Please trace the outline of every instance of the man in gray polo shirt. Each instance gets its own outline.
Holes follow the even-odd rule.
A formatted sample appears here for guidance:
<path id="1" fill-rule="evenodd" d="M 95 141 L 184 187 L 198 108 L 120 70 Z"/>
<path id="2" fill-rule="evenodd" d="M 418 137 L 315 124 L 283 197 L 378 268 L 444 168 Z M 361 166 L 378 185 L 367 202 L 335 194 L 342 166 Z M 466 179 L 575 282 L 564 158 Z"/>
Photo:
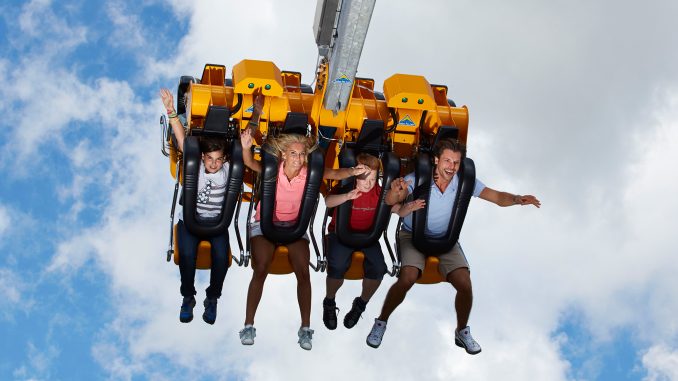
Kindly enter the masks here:
<path id="1" fill-rule="evenodd" d="M 457 140 L 443 139 L 434 148 L 434 162 L 435 166 L 428 207 L 425 235 L 432 237 L 440 237 L 447 232 L 457 190 L 459 179 L 457 172 L 466 153 L 465 145 Z M 421 275 L 425 265 L 426 255 L 415 248 L 412 243 L 412 212 L 425 207 L 425 200 L 418 199 L 401 206 L 398 214 L 404 218 L 399 240 L 401 259 L 401 268 L 398 280 L 390 288 L 385 299 L 380 316 L 376 320 L 366 341 L 369 346 L 376 348 L 380 345 L 385 331 L 388 318 L 404 299 L 407 293 Z M 457 317 L 457 327 L 455 331 L 455 344 L 463 348 L 470 354 L 478 354 L 482 349 L 473 338 L 467 325 L 472 305 L 472 289 L 469 266 L 458 241 L 450 251 L 439 255 L 439 270 L 446 280 L 452 284 L 456 291 L 455 306 Z M 504 207 L 515 205 L 533 205 L 540 208 L 540 201 L 533 195 L 516 195 L 495 190 L 485 186 L 481 181 L 476 179 L 473 191 L 474 196 Z M 415 177 L 413 172 L 402 178 L 394 179 L 386 196 L 386 203 L 392 205 L 403 202 L 414 189 Z"/>

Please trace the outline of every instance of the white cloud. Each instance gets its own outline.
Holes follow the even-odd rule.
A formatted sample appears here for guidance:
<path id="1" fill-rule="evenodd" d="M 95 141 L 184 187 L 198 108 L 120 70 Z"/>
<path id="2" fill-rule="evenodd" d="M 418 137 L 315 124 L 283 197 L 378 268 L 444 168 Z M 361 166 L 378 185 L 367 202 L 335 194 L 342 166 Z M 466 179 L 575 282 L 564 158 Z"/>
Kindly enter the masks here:
<path id="1" fill-rule="evenodd" d="M 21 365 L 13 370 L 13 375 L 15 379 L 29 379 L 33 380 L 42 379 L 47 379 L 51 378 L 53 362 L 59 353 L 58 347 L 51 345 L 45 348 L 41 348 L 37 346 L 32 342 L 27 342 L 27 348 L 28 356 L 27 363 Z"/>
<path id="2" fill-rule="evenodd" d="M 129 379 L 142 375 L 169 378 L 174 369 L 190 370 L 191 374 L 218 377 L 234 372 L 244 379 L 316 379 L 320 373 L 326 378 L 445 379 L 456 376 L 471 380 L 502 379 L 566 380 L 571 370 L 562 352 L 568 344 L 567 332 L 552 337 L 570 307 L 584 314 L 582 327 L 598 343 L 611 340 L 619 328 L 627 327 L 637 335 L 638 346 L 650 348 L 642 358 L 650 380 L 674 377 L 676 326 L 676 265 L 672 259 L 676 181 L 669 164 L 676 162 L 678 107 L 671 93 L 653 93 L 660 80 L 675 84 L 675 69 L 651 73 L 645 63 L 621 61 L 628 50 L 613 33 L 621 27 L 613 18 L 581 15 L 574 7 L 548 8 L 529 3 L 528 10 L 505 6 L 437 3 L 438 15 L 458 15 L 446 27 L 428 21 L 432 7 L 378 3 L 359 74 L 376 77 L 378 83 L 395 71 L 425 74 L 433 82 L 445 83 L 471 107 L 471 148 L 482 179 L 491 187 L 519 193 L 534 193 L 543 200 L 543 208 L 499 208 L 474 200 L 461 239 L 473 267 L 475 302 L 471 325 L 484 350 L 479 356 L 471 357 L 453 345 L 453 293 L 448 285 L 416 286 L 391 319 L 382 347 L 374 351 L 363 343 L 392 279 L 387 278 L 356 329 L 329 332 L 322 326 L 321 311 L 324 277 L 315 273 L 312 324 L 316 331 L 313 351 L 304 354 L 295 342 L 298 320 L 294 277 L 269 277 L 257 317 L 258 336 L 253 348 L 241 347 L 236 336 L 243 319 L 250 269 L 230 269 L 215 327 L 200 322 L 201 307 L 196 308 L 196 321 L 185 326 L 176 321 L 180 302 L 178 268 L 164 262 L 172 185 L 165 160 L 157 154 L 156 99 L 141 99 L 127 82 L 102 79 L 83 82 L 70 69 L 49 66 L 46 60 L 1 75 L 16 86 L 22 118 L 10 119 L 23 146 L 10 152 L 28 156 L 55 136 L 78 172 L 70 186 L 62 190 L 77 202 L 85 202 L 77 190 L 88 186 L 96 166 L 86 159 L 99 156 L 111 166 L 99 180 L 108 193 L 100 224 L 72 232 L 60 245 L 47 270 L 72 275 L 90 263 L 101 269 L 110 285 L 114 318 L 103 328 L 92 349 L 94 357 L 113 378 Z M 272 59 L 280 68 L 303 71 L 309 83 L 316 55 L 311 29 L 314 7 L 305 3 L 266 2 L 241 4 L 214 2 L 176 2 L 176 13 L 186 15 L 190 28 L 171 60 L 158 58 L 148 67 L 150 80 L 200 72 L 205 62 L 233 65 L 244 58 Z M 86 142 L 66 142 L 62 134 L 75 123 L 100 124 L 110 146 L 101 152 Z M 344 314 L 360 285 L 348 281 L 337 298 Z M 660 32 L 667 26 L 662 16 L 653 30 L 642 30 L 662 46 L 673 38 Z M 652 98 L 652 111 L 639 113 L 634 102 Z M 668 51 L 651 61 L 675 63 L 674 53 Z M 344 366 L 327 375 L 327 359 Z M 171 370 L 155 363 L 157 356 L 171 360 Z M 406 15 L 410 23 L 406 31 L 395 21 Z M 204 289 L 208 274 L 200 273 L 197 288 Z M 636 68 L 647 80 L 628 76 Z M 593 14 L 600 16 L 604 11 L 591 4 Z M 39 11 L 49 2 L 32 2 Z M 606 22 L 616 28 L 601 34 Z M 7 288 L 10 299 L 22 293 Z M 132 18 L 118 19 L 122 29 Z M 626 84 L 635 91 L 623 95 Z M 25 366 L 16 374 L 29 375 Z"/>
<path id="3" fill-rule="evenodd" d="M 51 6 L 52 0 L 33 0 L 23 5 L 18 19 L 18 23 L 21 33 L 10 40 L 14 45 L 23 46 L 28 46 L 31 42 L 39 41 L 38 48 L 33 54 L 53 57 L 59 54 L 62 54 L 86 41 L 87 35 L 87 29 L 79 25 L 72 25 L 67 22 L 66 19 L 55 13 Z"/>
<path id="4" fill-rule="evenodd" d="M 644 381 L 653 381 L 674 380 L 678 379 L 678 351 L 662 346 L 653 346 L 642 357 L 643 366 L 648 369 L 648 374 L 644 379 Z"/>
<path id="5" fill-rule="evenodd" d="M 26 312 L 32 304 L 32 302 L 28 294 L 28 285 L 24 279 L 17 272 L 10 269 L 0 267 L 0 309 L 3 313 L 0 313 L 0 320 L 10 321 L 13 320 L 16 312 L 21 311 Z"/>

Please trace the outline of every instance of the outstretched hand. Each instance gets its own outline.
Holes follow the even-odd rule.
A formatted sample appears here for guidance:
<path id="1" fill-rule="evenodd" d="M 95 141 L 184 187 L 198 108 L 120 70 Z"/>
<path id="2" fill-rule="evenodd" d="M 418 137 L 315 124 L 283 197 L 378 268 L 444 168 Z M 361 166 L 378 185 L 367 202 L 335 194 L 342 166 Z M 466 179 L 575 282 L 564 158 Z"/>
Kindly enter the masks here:
<path id="1" fill-rule="evenodd" d="M 516 195 L 514 200 L 516 204 L 525 205 L 533 205 L 538 208 L 540 208 L 541 204 L 541 203 L 535 196 L 531 195 Z"/>
<path id="2" fill-rule="evenodd" d="M 166 88 L 161 88 L 160 91 L 160 96 L 163 104 L 168 112 L 168 113 L 174 111 L 174 104 L 173 97 L 170 91 Z"/>

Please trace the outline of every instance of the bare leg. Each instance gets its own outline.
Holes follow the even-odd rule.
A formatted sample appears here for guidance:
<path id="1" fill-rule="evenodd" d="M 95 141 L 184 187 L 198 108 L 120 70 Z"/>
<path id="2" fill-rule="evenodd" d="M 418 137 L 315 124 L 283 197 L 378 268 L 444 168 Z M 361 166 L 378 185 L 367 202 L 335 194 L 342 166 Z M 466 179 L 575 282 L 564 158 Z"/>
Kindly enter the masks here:
<path id="1" fill-rule="evenodd" d="M 332 278 L 328 277 L 326 277 L 326 298 L 333 299 L 336 297 L 336 294 L 339 289 L 343 284 L 344 283 L 344 279 L 338 279 Z"/>
<path id="2" fill-rule="evenodd" d="M 300 239 L 288 245 L 289 259 L 297 279 L 297 296 L 301 317 L 301 327 L 310 327 L 311 297 L 311 287 L 309 269 L 310 254 L 308 241 L 304 239 Z"/>
<path id="3" fill-rule="evenodd" d="M 414 285 L 419 276 L 419 269 L 412 266 L 404 266 L 401 270 L 398 280 L 390 288 L 385 299 L 380 315 L 378 319 L 386 322 L 394 310 L 401 304 L 410 288 Z"/>
<path id="4" fill-rule="evenodd" d="M 371 298 L 374 294 L 378 288 L 381 282 L 381 280 L 370 279 L 364 278 L 362 284 L 362 291 L 360 296 L 363 301 L 367 303 Z"/>
<path id="5" fill-rule="evenodd" d="M 468 268 L 463 267 L 454 270 L 447 275 L 447 279 L 457 291 L 455 299 L 455 306 L 457 317 L 457 330 L 461 330 L 467 326 L 472 306 L 473 297 L 472 290 L 472 285 L 470 277 L 470 272 Z"/>
<path id="6" fill-rule="evenodd" d="M 253 261 L 252 259 L 253 274 L 249 285 L 247 297 L 245 325 L 254 325 L 254 317 L 263 292 L 264 283 L 268 274 L 268 270 L 273 258 L 273 253 L 275 249 L 275 245 L 262 236 L 256 236 L 251 238 Z"/>

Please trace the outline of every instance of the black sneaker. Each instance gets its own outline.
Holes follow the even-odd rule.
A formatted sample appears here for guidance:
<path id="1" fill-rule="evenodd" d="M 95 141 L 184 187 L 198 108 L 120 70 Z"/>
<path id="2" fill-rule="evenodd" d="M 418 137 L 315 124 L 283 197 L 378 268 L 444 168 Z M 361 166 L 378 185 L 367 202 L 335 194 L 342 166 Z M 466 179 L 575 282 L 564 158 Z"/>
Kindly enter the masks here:
<path id="1" fill-rule="evenodd" d="M 184 297 L 183 300 L 180 311 L 180 321 L 184 323 L 192 322 L 193 316 L 193 309 L 196 304 L 195 298 L 192 296 L 188 297 Z"/>
<path id="2" fill-rule="evenodd" d="M 366 307 L 366 303 L 360 297 L 356 297 L 353 302 L 351 310 L 345 315 L 344 322 L 344 326 L 349 329 L 354 327 L 357 323 L 361 316 L 362 312 L 364 312 Z"/>
<path id="3" fill-rule="evenodd" d="M 323 302 L 323 321 L 325 326 L 330 330 L 335 330 L 337 327 L 337 311 L 340 310 L 336 307 L 336 303 L 334 299 L 325 298 Z"/>
<path id="4" fill-rule="evenodd" d="M 205 310 L 203 314 L 203 319 L 206 323 L 210 324 L 214 324 L 217 314 L 217 298 L 205 298 L 204 304 Z"/>

